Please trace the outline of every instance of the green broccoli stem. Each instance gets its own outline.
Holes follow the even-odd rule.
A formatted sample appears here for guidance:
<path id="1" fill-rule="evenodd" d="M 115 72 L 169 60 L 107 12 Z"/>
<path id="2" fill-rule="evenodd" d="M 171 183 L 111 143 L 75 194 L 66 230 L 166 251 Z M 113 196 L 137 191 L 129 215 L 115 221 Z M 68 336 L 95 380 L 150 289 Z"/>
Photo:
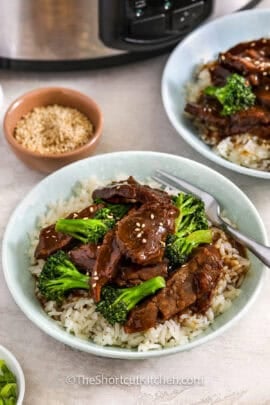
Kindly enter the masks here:
<path id="1" fill-rule="evenodd" d="M 148 296 L 154 294 L 158 290 L 166 286 L 166 282 L 164 278 L 160 276 L 157 276 L 142 283 L 136 286 L 119 290 L 122 292 L 114 302 L 113 305 L 117 305 L 121 300 L 125 304 L 128 311 L 129 311 L 140 301 Z"/>
<path id="2" fill-rule="evenodd" d="M 62 290 L 64 288 L 65 292 L 73 289 L 83 289 L 88 290 L 90 289 L 89 280 L 90 282 L 90 277 L 88 276 L 84 276 L 80 278 L 82 279 L 71 279 L 67 277 L 62 277 L 58 279 L 52 280 L 47 281 L 47 290 L 50 291 L 51 290 L 56 291 L 58 287 L 60 289 L 58 290 Z"/>
<path id="3" fill-rule="evenodd" d="M 201 244 L 208 244 L 212 242 L 212 232 L 209 228 L 208 230 L 201 230 L 195 231 L 186 237 L 186 241 L 188 245 L 189 245 L 192 249 L 194 245 L 196 247 Z"/>
<path id="4" fill-rule="evenodd" d="M 55 226 L 55 230 L 73 237 L 79 240 L 85 244 L 91 242 L 96 243 L 106 234 L 110 227 L 105 220 L 97 219 L 58 219 Z"/>

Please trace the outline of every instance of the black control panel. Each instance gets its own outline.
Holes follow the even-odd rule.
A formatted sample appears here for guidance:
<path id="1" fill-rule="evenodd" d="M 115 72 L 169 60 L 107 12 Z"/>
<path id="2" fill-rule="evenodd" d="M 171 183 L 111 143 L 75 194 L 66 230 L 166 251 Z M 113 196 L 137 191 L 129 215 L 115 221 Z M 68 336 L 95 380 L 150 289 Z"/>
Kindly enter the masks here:
<path id="1" fill-rule="evenodd" d="M 191 31 L 211 14 L 213 0 L 116 0 L 114 1 L 100 0 L 100 37 L 106 45 L 114 48 L 135 51 L 145 51 L 153 49 L 163 48 L 174 44 Z"/>

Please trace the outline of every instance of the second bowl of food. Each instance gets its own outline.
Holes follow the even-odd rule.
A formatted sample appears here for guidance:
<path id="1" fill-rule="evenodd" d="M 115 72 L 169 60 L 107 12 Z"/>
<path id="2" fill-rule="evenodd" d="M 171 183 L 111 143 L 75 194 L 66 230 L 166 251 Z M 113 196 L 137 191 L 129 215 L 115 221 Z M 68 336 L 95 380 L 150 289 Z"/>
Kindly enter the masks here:
<path id="1" fill-rule="evenodd" d="M 179 134 L 193 147 L 203 155 L 222 166 L 241 173 L 262 178 L 270 179 L 270 143 L 269 139 L 270 129 L 270 50 L 269 27 L 270 10 L 251 10 L 226 16 L 204 25 L 189 36 L 176 47 L 169 59 L 165 68 L 162 81 L 162 92 L 164 107 L 171 122 Z"/>
<path id="2" fill-rule="evenodd" d="M 30 167 L 46 173 L 54 171 L 68 164 L 86 157 L 92 154 L 100 138 L 103 125 L 103 117 L 100 109 L 93 99 L 75 90 L 58 87 L 44 88 L 36 89 L 21 96 L 13 102 L 6 112 L 4 119 L 4 133 L 7 141 L 17 157 Z"/>
<path id="3" fill-rule="evenodd" d="M 33 189 L 17 208 L 8 223 L 3 242 L 3 268 L 8 287 L 18 305 L 31 321 L 52 337 L 72 347 L 101 356 L 131 359 L 145 358 L 166 355 L 189 349 L 209 340 L 224 331 L 244 314 L 257 294 L 263 281 L 264 267 L 253 255 L 249 254 L 222 231 L 207 222 L 203 204 L 191 196 L 163 191 L 150 179 L 156 169 L 160 168 L 179 176 L 210 192 L 219 199 L 226 217 L 244 233 L 266 244 L 265 229 L 255 208 L 242 191 L 226 178 L 205 166 L 190 160 L 171 155 L 151 152 L 121 152 L 93 157 L 70 165 L 49 176 Z"/>

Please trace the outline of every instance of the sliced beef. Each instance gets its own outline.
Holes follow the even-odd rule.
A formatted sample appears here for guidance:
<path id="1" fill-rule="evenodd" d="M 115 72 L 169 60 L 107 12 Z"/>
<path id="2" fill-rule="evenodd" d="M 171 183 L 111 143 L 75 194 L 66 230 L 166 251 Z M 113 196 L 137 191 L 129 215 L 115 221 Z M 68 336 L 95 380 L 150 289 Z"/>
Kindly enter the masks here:
<path id="1" fill-rule="evenodd" d="M 219 63 L 232 71 L 242 74 L 247 77 L 254 77 L 250 82 L 254 85 L 260 85 L 260 79 L 270 73 L 270 41 L 266 39 L 260 39 L 260 40 L 243 43 L 237 45 L 226 52 L 219 55 Z M 253 82 L 255 78 L 256 82 Z"/>
<path id="2" fill-rule="evenodd" d="M 130 313 L 129 317 L 124 326 L 125 333 L 131 333 L 142 332 L 147 330 L 156 325 L 158 318 L 159 309 L 157 305 L 156 300 L 150 299 L 141 304 L 137 305 Z"/>
<path id="3" fill-rule="evenodd" d="M 98 247 L 96 244 L 90 243 L 88 244 L 82 245 L 78 247 L 76 247 L 69 251 L 69 255 L 70 259 L 75 266 L 80 270 L 90 273 L 92 272 L 97 256 Z"/>
<path id="4" fill-rule="evenodd" d="M 219 86 L 221 87 L 225 85 L 228 77 L 233 73 L 228 69 L 223 66 L 220 63 L 216 62 L 212 63 L 214 64 L 209 65 L 209 70 L 211 78 L 212 84 L 215 86 Z"/>
<path id="5" fill-rule="evenodd" d="M 253 128 L 263 126 L 268 126 L 270 123 L 270 111 L 266 109 L 261 106 L 254 106 L 244 111 L 240 111 L 230 117 L 230 125 L 226 129 L 226 133 L 228 136 L 236 134 L 248 132 L 252 132 Z"/>
<path id="6" fill-rule="evenodd" d="M 132 178 L 134 177 L 129 177 L 126 181 L 114 182 L 110 185 L 104 186 L 106 187 L 95 189 L 92 195 L 93 199 L 101 199 L 111 203 L 133 203 L 137 201 L 137 182 Z"/>
<path id="7" fill-rule="evenodd" d="M 74 239 L 67 235 L 55 231 L 55 223 L 49 226 L 42 229 L 39 236 L 39 241 L 36 248 L 35 253 L 35 259 L 45 259 L 52 254 L 61 249 L 68 250 L 71 246 Z M 73 212 L 66 217 L 70 219 L 87 218 L 92 218 L 98 210 L 105 206 L 102 204 L 94 204 L 87 207 L 79 212 Z"/>
<path id="8" fill-rule="evenodd" d="M 256 88 L 255 92 L 258 102 L 264 107 L 266 107 L 269 111 L 270 107 L 270 86 L 267 91 L 265 88 L 266 87 L 261 87 L 257 89 Z"/>
<path id="9" fill-rule="evenodd" d="M 120 264 L 118 270 L 116 278 L 113 281 L 115 284 L 121 287 L 127 287 L 140 284 L 140 283 L 148 280 L 152 278 L 157 276 L 161 276 L 166 277 L 167 275 L 168 263 L 164 261 L 160 263 L 152 266 L 141 267 L 132 263 Z"/>
<path id="10" fill-rule="evenodd" d="M 158 320 L 162 321 L 167 320 L 180 313 L 184 310 L 191 307 L 202 312 L 206 311 L 210 304 L 213 292 L 221 275 L 222 263 L 221 257 L 219 252 L 214 246 L 207 246 L 198 248 L 189 262 L 174 272 L 168 279 L 165 288 L 160 291 L 154 296 L 133 309 L 130 313 L 127 321 L 125 325 L 125 332 L 130 333 L 144 330 L 155 325 Z M 147 311 L 144 311 L 144 307 L 150 305 L 150 301 L 155 309 L 156 318 L 152 317 L 150 323 L 147 317 Z M 146 324 L 147 328 L 143 329 L 144 323 L 143 318 L 138 325 L 138 317 L 146 312 Z"/>
<path id="11" fill-rule="evenodd" d="M 55 231 L 55 223 L 41 230 L 39 236 L 39 241 L 35 251 L 35 259 L 45 259 L 52 254 L 61 249 L 66 250 L 71 246 L 72 237 Z"/>
<path id="12" fill-rule="evenodd" d="M 160 263 L 163 258 L 165 246 L 165 243 L 168 233 L 173 233 L 175 226 L 175 220 L 179 214 L 179 212 L 177 208 L 171 204 L 166 205 L 155 203 L 148 203 L 143 205 L 138 210 L 133 210 L 126 216 L 118 222 L 117 230 L 116 234 L 117 242 L 122 253 L 134 263 L 145 265 Z"/>
<path id="13" fill-rule="evenodd" d="M 148 186 L 139 184 L 131 175 L 126 181 L 115 183 L 100 189 L 96 189 L 93 193 L 93 199 L 102 199 L 109 202 L 114 203 L 132 203 L 161 202 L 168 203 L 170 202 L 170 198 L 168 194 L 160 190 L 152 188 Z"/>
<path id="14" fill-rule="evenodd" d="M 228 118 L 226 117 L 221 116 L 219 110 L 213 107 L 213 105 L 209 102 L 207 103 L 201 100 L 200 99 L 199 103 L 188 103 L 185 107 L 185 112 L 186 112 L 194 117 L 194 119 L 198 120 L 204 124 L 206 124 L 210 126 L 214 126 L 220 128 L 225 128 L 228 124 Z"/>
<path id="15" fill-rule="evenodd" d="M 96 303 L 100 300 L 101 288 L 106 284 L 112 280 L 116 275 L 118 265 L 122 255 L 118 246 L 116 239 L 115 231 L 111 230 L 106 234 L 102 244 L 98 250 L 96 261 L 93 270 L 91 279 L 92 295 Z"/>

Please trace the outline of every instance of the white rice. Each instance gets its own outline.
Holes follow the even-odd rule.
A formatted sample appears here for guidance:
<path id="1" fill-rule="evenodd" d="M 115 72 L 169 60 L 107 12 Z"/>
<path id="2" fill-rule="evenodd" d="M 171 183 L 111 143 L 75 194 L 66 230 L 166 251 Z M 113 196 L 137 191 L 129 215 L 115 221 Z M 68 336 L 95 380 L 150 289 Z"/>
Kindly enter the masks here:
<path id="1" fill-rule="evenodd" d="M 254 169 L 265 171 L 270 171 L 270 140 L 262 139 L 250 133 L 242 133 L 232 136 L 226 138 L 217 143 L 217 139 L 215 135 L 215 128 L 211 128 L 211 131 L 205 132 L 205 127 L 195 120 L 194 123 L 198 130 L 199 135 L 205 143 L 213 147 L 214 152 L 224 158 L 236 164 Z M 212 84 L 208 65 L 202 65 L 196 70 L 193 81 L 187 85 L 186 92 L 186 100 L 190 103 L 195 103 L 198 99 L 204 89 L 208 86 Z"/>
<path id="2" fill-rule="evenodd" d="M 68 332 L 85 339 L 89 339 L 100 345 L 118 346 L 128 348 L 135 348 L 139 351 L 144 351 L 185 344 L 205 330 L 214 321 L 215 317 L 227 310 L 241 291 L 239 287 L 249 267 L 249 261 L 240 255 L 237 249 L 233 248 L 225 233 L 219 229 L 212 227 L 216 247 L 220 252 L 224 263 L 223 274 L 218 284 L 210 307 L 205 315 L 199 314 L 193 314 L 190 310 L 178 317 L 167 321 L 142 333 L 127 334 L 121 325 L 117 324 L 113 326 L 106 321 L 101 314 L 95 311 L 95 304 L 85 291 L 79 297 L 72 294 L 59 306 L 55 301 L 50 301 L 45 304 L 44 308 L 48 315 L 53 318 L 56 322 Z M 60 200 L 50 205 L 44 216 L 39 219 L 37 228 L 30 237 L 31 243 L 29 252 L 31 263 L 30 270 L 33 275 L 38 276 L 41 271 L 44 261 L 40 260 L 36 263 L 34 257 L 34 250 L 37 244 L 40 228 L 54 223 L 58 218 L 63 217 L 74 211 L 79 211 L 91 203 L 92 190 L 103 184 L 93 178 L 75 187 L 72 196 L 67 200 Z"/>

